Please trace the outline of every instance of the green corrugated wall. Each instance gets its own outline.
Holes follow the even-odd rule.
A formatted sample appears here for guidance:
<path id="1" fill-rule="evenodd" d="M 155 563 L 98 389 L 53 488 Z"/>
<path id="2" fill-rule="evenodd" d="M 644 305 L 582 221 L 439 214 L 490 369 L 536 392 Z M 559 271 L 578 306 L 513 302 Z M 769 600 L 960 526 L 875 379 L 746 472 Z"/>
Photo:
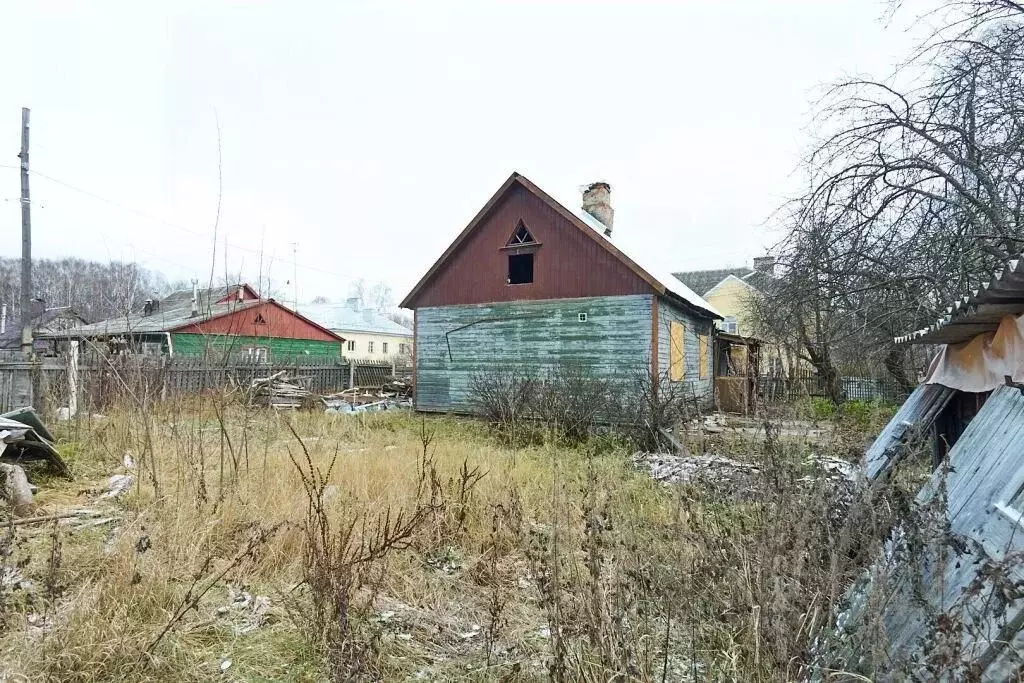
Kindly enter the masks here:
<path id="1" fill-rule="evenodd" d="M 207 335 L 187 333 L 173 333 L 174 355 L 201 356 L 210 351 L 229 351 L 243 353 L 247 347 L 266 347 L 270 349 L 271 357 L 278 356 L 282 357 L 309 356 L 325 357 L 332 356 L 340 357 L 342 342 L 337 342 L 271 337 L 262 337 L 219 335 Z"/>

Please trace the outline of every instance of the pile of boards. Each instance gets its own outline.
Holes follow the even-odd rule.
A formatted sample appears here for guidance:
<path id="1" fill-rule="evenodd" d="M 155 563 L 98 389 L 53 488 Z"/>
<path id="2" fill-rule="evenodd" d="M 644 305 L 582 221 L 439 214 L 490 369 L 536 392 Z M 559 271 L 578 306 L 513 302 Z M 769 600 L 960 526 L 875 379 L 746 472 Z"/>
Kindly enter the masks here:
<path id="1" fill-rule="evenodd" d="M 286 371 L 281 371 L 267 377 L 253 379 L 250 386 L 250 404 L 259 405 L 282 409 L 292 409 L 318 407 L 324 407 L 323 399 L 301 385 L 301 378 L 289 378 Z"/>
<path id="2" fill-rule="evenodd" d="M 304 387 L 301 382 L 305 378 L 288 376 L 287 371 L 282 371 L 266 377 L 253 379 L 249 391 L 249 404 L 282 409 L 308 409 L 347 413 L 412 407 L 412 383 L 403 380 L 391 379 L 379 387 L 356 387 L 326 396 L 321 396 Z"/>
<path id="3" fill-rule="evenodd" d="M 397 379 L 391 379 L 379 387 L 354 387 L 323 398 L 329 412 L 351 413 L 356 412 L 367 412 L 412 407 L 412 383 Z"/>

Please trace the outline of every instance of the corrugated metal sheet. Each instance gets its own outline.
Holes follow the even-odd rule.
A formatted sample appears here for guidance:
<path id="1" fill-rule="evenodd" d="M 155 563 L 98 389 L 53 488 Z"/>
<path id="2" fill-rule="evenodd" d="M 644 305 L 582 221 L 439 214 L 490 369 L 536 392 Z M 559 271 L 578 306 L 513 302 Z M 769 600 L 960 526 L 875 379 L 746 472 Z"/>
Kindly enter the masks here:
<path id="1" fill-rule="evenodd" d="M 877 675 L 867 657 L 871 653 L 887 673 L 879 680 L 900 680 L 910 675 L 921 681 L 933 677 L 924 665 L 941 660 L 944 680 L 962 680 L 970 672 L 972 680 L 1001 681 L 1014 679 L 1024 663 L 1024 595 L 1019 588 L 1024 582 L 1024 565 L 1020 554 L 1024 549 L 1024 494 L 1024 395 L 1013 387 L 997 387 L 950 451 L 950 468 L 940 468 L 917 497 L 916 508 L 924 512 L 943 502 L 948 527 L 904 529 L 888 545 L 884 557 L 851 592 L 849 609 L 840 616 L 838 629 L 823 666 Z M 869 652 L 871 639 L 881 639 L 882 652 Z"/>
<path id="2" fill-rule="evenodd" d="M 473 374 L 498 371 L 504 368 L 520 367 L 539 375 L 566 362 L 588 367 L 596 376 L 607 378 L 625 377 L 636 368 L 647 369 L 650 362 L 653 296 L 649 295 L 621 296 L 420 308 L 416 314 L 416 406 L 418 410 L 433 411 L 472 412 L 470 386 Z M 580 321 L 580 313 L 586 313 L 586 321 Z"/>
<path id="3" fill-rule="evenodd" d="M 952 389 L 936 384 L 918 385 L 883 430 L 866 453 L 864 459 L 864 471 L 868 480 L 873 481 L 888 474 L 894 466 L 907 452 L 923 443 L 937 417 L 956 392 Z"/>
<path id="4" fill-rule="evenodd" d="M 659 376 L 668 377 L 671 358 L 671 325 L 673 321 L 682 322 L 685 328 L 684 343 L 684 375 L 683 382 L 692 387 L 695 397 L 711 398 L 713 390 L 713 360 L 709 356 L 705 365 L 703 379 L 700 374 L 699 334 L 711 335 L 712 323 L 706 319 L 695 318 L 664 300 L 658 299 L 658 366 Z"/>
<path id="5" fill-rule="evenodd" d="M 995 331 L 1001 318 L 1006 315 L 1018 316 L 1024 313 L 1024 257 L 1010 261 L 1003 270 L 993 275 L 992 279 L 948 308 L 947 313 L 930 326 L 896 338 L 896 343 L 921 343 L 944 344 L 967 341 L 981 333 Z"/>

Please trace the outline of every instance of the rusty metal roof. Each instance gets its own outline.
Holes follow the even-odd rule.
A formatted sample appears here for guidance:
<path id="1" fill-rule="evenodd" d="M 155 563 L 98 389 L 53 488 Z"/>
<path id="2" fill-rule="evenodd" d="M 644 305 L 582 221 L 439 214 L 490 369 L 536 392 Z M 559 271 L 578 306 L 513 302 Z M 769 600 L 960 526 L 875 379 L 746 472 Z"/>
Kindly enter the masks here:
<path id="1" fill-rule="evenodd" d="M 945 315 L 929 326 L 895 338 L 895 343 L 946 344 L 968 341 L 979 334 L 996 330 L 1001 319 L 1007 315 L 1018 316 L 1024 314 L 1024 254 L 1021 258 L 1011 260 L 1004 269 L 997 273 L 987 282 L 949 307 Z"/>

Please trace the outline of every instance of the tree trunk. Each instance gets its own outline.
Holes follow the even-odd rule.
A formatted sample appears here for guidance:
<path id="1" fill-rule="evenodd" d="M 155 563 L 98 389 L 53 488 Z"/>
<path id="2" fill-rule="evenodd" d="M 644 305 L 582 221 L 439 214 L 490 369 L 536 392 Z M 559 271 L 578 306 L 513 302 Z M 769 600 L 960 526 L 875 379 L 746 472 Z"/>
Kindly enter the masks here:
<path id="1" fill-rule="evenodd" d="M 905 394 L 908 394 L 914 390 L 914 384 L 907 375 L 906 368 L 906 347 L 893 344 L 888 350 L 884 362 L 886 368 L 890 375 L 895 381 L 900 391 Z"/>

